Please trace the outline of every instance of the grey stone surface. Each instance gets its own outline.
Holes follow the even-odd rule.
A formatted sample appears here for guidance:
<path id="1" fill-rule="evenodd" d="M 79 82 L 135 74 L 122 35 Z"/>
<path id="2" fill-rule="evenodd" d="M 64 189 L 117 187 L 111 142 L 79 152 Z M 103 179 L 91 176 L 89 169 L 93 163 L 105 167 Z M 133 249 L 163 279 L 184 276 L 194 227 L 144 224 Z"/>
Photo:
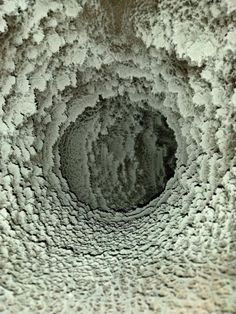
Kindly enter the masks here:
<path id="1" fill-rule="evenodd" d="M 0 5 L 0 199 L 0 311 L 5 314 L 47 313 L 100 313 L 223 314 L 236 313 L 235 300 L 235 202 L 236 190 L 235 123 L 236 94 L 235 77 L 236 24 L 235 5 L 232 0 L 220 1 L 195 0 L 186 2 L 169 0 L 152 1 L 38 0 L 1 0 Z M 81 199 L 73 193 L 68 176 L 61 168 L 69 148 L 68 140 L 64 151 L 61 146 L 71 127 L 76 125 L 75 134 L 86 131 L 84 137 L 90 145 L 94 144 L 101 151 L 94 126 L 83 122 L 80 128 L 78 120 L 91 108 L 97 109 L 101 98 L 112 108 L 96 116 L 104 119 L 104 126 L 100 121 L 96 127 L 106 130 L 112 114 L 122 113 L 121 134 L 125 144 L 133 126 L 134 137 L 141 131 L 144 137 L 143 142 L 147 149 L 153 149 L 147 139 L 158 111 L 166 120 L 169 128 L 173 131 L 177 146 L 175 170 L 161 194 L 145 206 L 125 207 L 123 211 L 117 210 L 127 204 L 126 193 L 121 193 L 118 205 L 113 208 L 106 193 L 106 183 L 102 185 L 106 208 L 91 206 L 93 194 L 104 177 L 97 155 L 88 154 L 91 147 L 87 147 L 83 157 L 95 158 L 94 166 L 90 162 L 92 177 L 91 194 L 84 190 L 88 181 L 78 190 L 85 195 Z M 145 114 L 138 106 L 145 103 L 150 119 L 146 128 L 136 125 L 133 114 Z M 117 141 L 113 130 L 111 137 L 105 134 L 102 141 L 108 148 L 110 139 Z M 135 205 L 139 201 L 137 193 L 144 200 L 147 192 L 135 189 Z M 122 107 L 119 111 L 114 99 L 125 97 Z M 153 150 L 147 157 L 163 159 Z M 142 181 L 143 187 L 149 186 L 149 178 Z M 76 145 L 67 160 L 73 157 Z M 139 159 L 132 149 L 131 156 Z M 122 152 L 130 156 L 122 145 Z M 118 202 L 115 193 L 112 201 Z M 85 168 L 81 174 L 88 174 Z"/>

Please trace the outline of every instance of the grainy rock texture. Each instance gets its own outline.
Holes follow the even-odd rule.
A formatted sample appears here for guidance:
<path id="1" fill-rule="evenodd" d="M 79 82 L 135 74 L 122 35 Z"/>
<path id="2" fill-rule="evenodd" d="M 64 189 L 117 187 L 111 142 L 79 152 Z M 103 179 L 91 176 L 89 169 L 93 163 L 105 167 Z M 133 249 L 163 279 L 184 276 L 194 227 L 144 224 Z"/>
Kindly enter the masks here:
<path id="1" fill-rule="evenodd" d="M 64 0 L 1 0 L 0 8 L 0 214 L 0 313 L 13 314 L 101 313 L 222 314 L 236 313 L 235 298 L 235 231 L 236 161 L 235 157 L 236 61 L 236 6 L 233 0 L 150 1 Z"/>

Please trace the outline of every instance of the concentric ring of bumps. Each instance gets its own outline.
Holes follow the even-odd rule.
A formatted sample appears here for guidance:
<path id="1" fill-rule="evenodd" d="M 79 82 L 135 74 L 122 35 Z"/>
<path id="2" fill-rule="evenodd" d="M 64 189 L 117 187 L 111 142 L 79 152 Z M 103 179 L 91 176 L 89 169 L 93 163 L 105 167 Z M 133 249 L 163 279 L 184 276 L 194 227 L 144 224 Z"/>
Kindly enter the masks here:
<path id="1" fill-rule="evenodd" d="M 193 0 L 184 2 L 170 0 L 150 1 L 8 0 L 0 2 L 0 32 L 1 40 L 0 55 L 0 116 L 1 157 L 0 172 L 0 266 L 0 312 L 5 313 L 146 313 L 178 314 L 183 313 L 235 313 L 235 216 L 236 176 L 234 111 L 236 104 L 235 65 L 236 39 L 236 6 L 232 0 L 222 1 Z M 67 130 L 90 107 L 96 108 L 101 97 L 108 102 L 119 97 L 126 97 L 128 104 L 145 103 L 163 116 L 174 133 L 177 145 L 175 174 L 167 183 L 164 191 L 148 205 L 128 211 L 94 210 L 78 201 L 62 174 L 60 142 Z"/>

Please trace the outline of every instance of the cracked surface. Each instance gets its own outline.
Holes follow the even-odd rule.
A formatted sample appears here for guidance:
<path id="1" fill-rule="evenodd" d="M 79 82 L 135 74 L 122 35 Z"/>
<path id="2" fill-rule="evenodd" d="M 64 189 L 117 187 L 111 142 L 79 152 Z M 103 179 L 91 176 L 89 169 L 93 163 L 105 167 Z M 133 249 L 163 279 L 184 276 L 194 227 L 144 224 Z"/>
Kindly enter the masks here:
<path id="1" fill-rule="evenodd" d="M 0 2 L 0 141 L 0 312 L 5 313 L 159 313 L 166 314 L 195 313 L 235 313 L 235 205 L 236 187 L 235 128 L 236 87 L 235 82 L 236 18 L 234 1 L 137 1 L 119 2 L 75 0 L 9 0 Z M 156 174 L 165 184 L 150 184 L 150 178 L 139 178 L 143 185 L 141 190 L 123 185 L 127 191 L 136 195 L 127 199 L 127 193 L 113 194 L 111 200 L 106 191 L 110 189 L 99 173 L 113 168 L 107 163 L 101 169 L 98 160 L 102 145 L 108 147 L 121 136 L 123 140 L 119 153 L 127 153 L 126 146 L 133 148 L 130 156 L 144 167 L 151 165 L 139 160 L 145 156 L 153 158 L 153 172 L 157 170 L 154 162 L 162 160 L 160 153 L 149 143 L 148 132 L 152 132 L 159 115 L 167 122 L 163 129 L 175 136 L 175 142 L 163 136 L 165 149 L 176 147 L 176 152 L 167 155 L 176 157 L 175 168 L 170 157 L 172 173 L 164 176 L 164 166 Z M 73 174 L 73 160 L 91 158 L 80 171 L 84 181 L 89 164 L 92 184 L 68 177 L 67 171 Z M 142 132 L 142 147 L 153 150 L 145 155 L 128 143 Z M 87 146 L 83 157 L 72 139 L 76 137 L 83 132 Z M 108 128 L 112 114 L 122 116 L 120 125 L 115 119 L 111 133 L 93 137 Z M 88 184 L 94 193 L 101 186 L 106 204 L 93 198 L 86 188 Z M 147 115 L 145 127 L 136 123 L 135 114 Z M 155 198 L 146 205 L 147 187 Z M 102 98 L 104 107 L 99 115 L 91 114 L 98 109 Z M 77 183 L 83 193 L 83 198 L 76 196 Z M 93 119 L 88 123 L 84 117 L 90 112 Z M 121 99 L 122 105 L 119 109 L 116 99 Z M 144 206 L 134 206 L 142 199 Z M 157 123 L 157 130 L 163 127 L 163 123 Z M 118 166 L 119 157 L 113 161 Z M 71 158 L 67 169 L 64 165 Z M 97 151 L 91 155 L 92 147 Z"/>

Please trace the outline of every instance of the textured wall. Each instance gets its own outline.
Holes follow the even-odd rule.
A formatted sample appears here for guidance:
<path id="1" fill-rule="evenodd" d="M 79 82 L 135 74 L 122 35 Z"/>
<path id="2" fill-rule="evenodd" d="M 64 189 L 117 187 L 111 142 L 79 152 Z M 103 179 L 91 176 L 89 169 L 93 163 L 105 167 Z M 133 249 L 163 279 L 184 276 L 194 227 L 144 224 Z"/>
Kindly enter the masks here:
<path id="1" fill-rule="evenodd" d="M 117 97 L 97 102 L 96 110 L 89 108 L 68 128 L 60 141 L 60 166 L 62 174 L 68 182 L 71 191 L 75 193 L 79 201 L 83 201 L 93 209 L 100 208 L 108 211 L 111 209 L 123 211 L 127 211 L 146 204 L 152 199 L 160 195 L 163 191 L 168 180 L 174 174 L 175 166 L 175 160 L 176 144 L 174 132 L 170 130 L 162 116 L 141 102 L 134 105 L 130 104 L 128 97 Z"/>
<path id="2" fill-rule="evenodd" d="M 0 0 L 0 7 L 0 203 L 0 313 L 55 313 L 154 313 L 171 314 L 236 313 L 235 298 L 235 227 L 236 165 L 235 153 L 236 63 L 236 6 L 233 0 L 212 1 L 202 0 L 179 1 L 167 0 L 154 1 L 62 0 Z"/>

